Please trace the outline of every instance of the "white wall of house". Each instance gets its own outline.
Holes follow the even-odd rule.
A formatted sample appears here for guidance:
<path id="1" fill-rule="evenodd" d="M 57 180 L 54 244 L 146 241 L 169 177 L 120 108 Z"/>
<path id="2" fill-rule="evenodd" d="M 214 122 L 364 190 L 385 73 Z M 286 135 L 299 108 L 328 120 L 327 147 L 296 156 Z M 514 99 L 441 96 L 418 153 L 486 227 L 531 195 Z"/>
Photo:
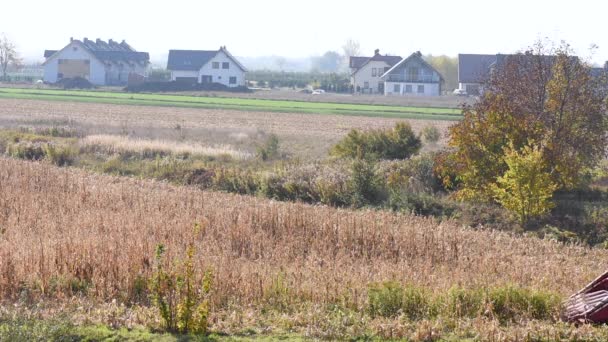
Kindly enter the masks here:
<path id="1" fill-rule="evenodd" d="M 398 82 L 386 82 L 385 87 L 385 95 L 420 96 L 440 96 L 440 85 L 437 83 L 420 83 Z M 408 92 L 408 86 L 412 87 L 411 88 L 411 92 Z M 419 86 L 423 88 L 419 89 Z M 423 90 L 421 93 L 419 90 Z"/>
<path id="2" fill-rule="evenodd" d="M 237 64 L 221 50 L 215 56 L 204 65 L 198 73 L 198 80 L 201 81 L 201 76 L 206 75 L 212 76 L 212 82 L 222 84 L 229 87 L 245 86 L 245 74 Z M 232 84 L 229 83 L 230 77 L 236 77 L 236 82 Z M 223 63 L 228 63 L 228 69 L 223 69 Z M 219 66 L 217 69 L 213 67 L 215 62 Z"/>
<path id="3" fill-rule="evenodd" d="M 174 81 L 178 78 L 184 77 L 193 78 L 198 78 L 198 82 L 200 82 L 200 78 L 199 75 L 200 71 L 192 71 L 176 70 L 172 70 L 171 73 L 171 80 Z"/>
<path id="4" fill-rule="evenodd" d="M 379 83 L 383 82 L 380 77 L 384 74 L 385 68 L 391 67 L 386 62 L 380 61 L 370 61 L 351 76 L 351 82 L 356 92 L 359 87 L 362 93 L 379 93 Z M 368 86 L 366 89 L 366 81 Z"/>
<path id="5" fill-rule="evenodd" d="M 89 81 L 96 85 L 105 85 L 105 65 L 97 59 L 80 44 L 76 42 L 71 42 L 68 46 L 57 53 L 45 62 L 44 67 L 44 81 L 50 83 L 56 83 L 58 80 L 58 60 L 63 59 L 90 60 Z"/>

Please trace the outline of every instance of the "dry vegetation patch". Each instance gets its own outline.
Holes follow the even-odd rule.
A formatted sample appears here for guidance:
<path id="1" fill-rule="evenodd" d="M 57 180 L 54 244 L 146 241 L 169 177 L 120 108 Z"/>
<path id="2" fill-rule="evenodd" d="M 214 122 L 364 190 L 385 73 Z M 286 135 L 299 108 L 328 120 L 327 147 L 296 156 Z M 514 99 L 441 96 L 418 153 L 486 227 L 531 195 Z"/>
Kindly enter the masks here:
<path id="1" fill-rule="evenodd" d="M 96 150 L 100 149 L 107 153 L 134 153 L 144 155 L 159 155 L 170 154 L 183 155 L 206 156 L 229 156 L 235 159 L 242 160 L 248 159 L 252 157 L 251 153 L 237 150 L 232 147 L 227 145 L 205 146 L 197 143 L 179 142 L 174 141 L 133 138 L 126 136 L 99 134 L 97 135 L 90 135 L 80 140 L 80 145 L 85 148 Z"/>

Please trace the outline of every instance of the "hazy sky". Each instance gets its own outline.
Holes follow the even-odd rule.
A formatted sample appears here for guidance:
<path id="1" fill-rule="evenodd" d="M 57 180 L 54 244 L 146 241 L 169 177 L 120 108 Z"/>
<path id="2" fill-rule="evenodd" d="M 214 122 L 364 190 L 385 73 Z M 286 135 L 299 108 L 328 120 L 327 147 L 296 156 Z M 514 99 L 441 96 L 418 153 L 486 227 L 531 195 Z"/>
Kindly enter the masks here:
<path id="1" fill-rule="evenodd" d="M 42 59 L 43 49 L 59 49 L 66 45 L 71 36 L 77 38 L 126 40 L 138 50 L 150 52 L 153 60 L 157 60 L 166 54 L 168 49 L 215 49 L 224 44 L 236 56 L 261 56 L 280 55 L 288 57 L 303 57 L 321 54 L 328 50 L 340 50 L 346 39 L 353 38 L 360 42 L 364 54 L 369 55 L 377 47 L 384 53 L 388 52 L 403 55 L 419 50 L 425 54 L 492 53 L 507 53 L 527 47 L 537 39 L 547 37 L 553 41 L 567 40 L 580 56 L 589 57 L 597 64 L 608 60 L 608 0 L 549 0 L 545 1 L 525 0 L 435 0 L 429 1 L 387 0 L 365 1 L 343 0 L 221 0 L 123 1 L 109 0 L 100 1 L 66 0 L 11 1 L 3 0 L 0 4 L 0 30 L 17 42 L 21 54 L 28 59 Z M 592 56 L 589 47 L 594 43 L 599 47 Z"/>

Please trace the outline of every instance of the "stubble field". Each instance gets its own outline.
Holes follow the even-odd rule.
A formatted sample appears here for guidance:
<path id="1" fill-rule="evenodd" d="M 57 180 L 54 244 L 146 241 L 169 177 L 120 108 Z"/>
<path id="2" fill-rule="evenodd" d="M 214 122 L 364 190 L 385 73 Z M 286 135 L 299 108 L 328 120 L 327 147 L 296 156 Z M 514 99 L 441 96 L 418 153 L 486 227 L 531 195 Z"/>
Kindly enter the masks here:
<path id="1" fill-rule="evenodd" d="M 69 127 L 87 134 L 126 134 L 139 138 L 192 141 L 209 145 L 224 144 L 251 151 L 251 138 L 261 133 L 278 135 L 286 152 L 301 158 L 313 158 L 326 155 L 328 149 L 353 128 L 362 129 L 387 128 L 393 126 L 398 121 L 409 121 L 416 132 L 429 125 L 437 127 L 443 132 L 442 144 L 445 140 L 447 129 L 453 122 L 438 120 L 411 120 L 355 116 L 263 112 L 211 109 L 177 108 L 51 101 L 8 99 L 0 99 L 0 126 L 4 128 L 35 127 Z"/>

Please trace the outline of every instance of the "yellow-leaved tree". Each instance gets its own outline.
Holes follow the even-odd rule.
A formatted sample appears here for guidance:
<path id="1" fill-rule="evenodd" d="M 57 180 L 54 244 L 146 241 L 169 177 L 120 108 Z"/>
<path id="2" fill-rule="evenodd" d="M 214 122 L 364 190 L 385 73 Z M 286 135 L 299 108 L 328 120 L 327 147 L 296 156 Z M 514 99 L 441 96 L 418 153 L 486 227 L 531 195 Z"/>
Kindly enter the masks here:
<path id="1" fill-rule="evenodd" d="M 505 150 L 504 160 L 507 165 L 507 169 L 503 175 L 497 178 L 496 183 L 492 185 L 495 200 L 508 210 L 514 213 L 522 224 L 528 222 L 531 218 L 542 215 L 550 210 L 555 205 L 552 201 L 553 194 L 558 187 L 547 170 L 541 150 L 538 145 L 528 144 L 518 151 L 510 144 Z"/>

